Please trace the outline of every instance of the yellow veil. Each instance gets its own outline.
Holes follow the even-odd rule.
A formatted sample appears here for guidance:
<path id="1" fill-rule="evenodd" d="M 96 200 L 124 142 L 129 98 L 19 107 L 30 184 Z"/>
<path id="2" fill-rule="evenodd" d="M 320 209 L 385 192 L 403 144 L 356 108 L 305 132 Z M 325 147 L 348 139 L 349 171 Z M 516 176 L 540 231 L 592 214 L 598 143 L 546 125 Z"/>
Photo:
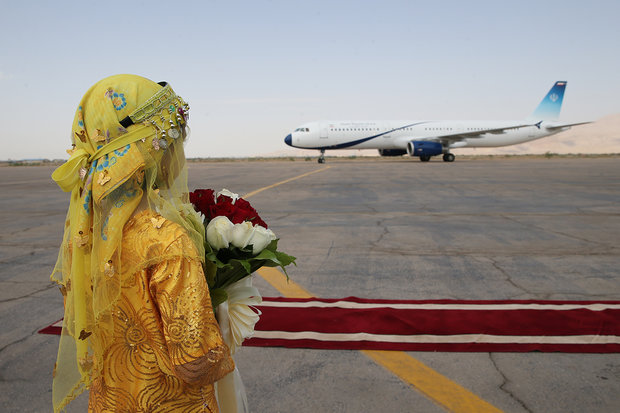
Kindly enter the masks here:
<path id="1" fill-rule="evenodd" d="M 59 257 L 51 277 L 58 284 L 65 298 L 65 315 L 54 374 L 53 391 L 54 411 L 59 411 L 87 388 L 102 369 L 102 356 L 106 346 L 100 339 L 100 332 L 113 329 L 111 313 L 120 295 L 120 274 L 133 273 L 154 264 L 150 262 L 129 263 L 124 260 L 121 245 L 123 226 L 138 209 L 149 208 L 184 227 L 196 246 L 200 256 L 204 257 L 204 228 L 188 201 L 187 174 L 183 145 L 186 135 L 189 106 L 164 82 L 158 84 L 136 75 L 115 75 L 99 81 L 86 92 L 77 109 L 72 128 L 72 146 L 69 160 L 53 172 L 52 177 L 65 192 L 72 192 Z"/>

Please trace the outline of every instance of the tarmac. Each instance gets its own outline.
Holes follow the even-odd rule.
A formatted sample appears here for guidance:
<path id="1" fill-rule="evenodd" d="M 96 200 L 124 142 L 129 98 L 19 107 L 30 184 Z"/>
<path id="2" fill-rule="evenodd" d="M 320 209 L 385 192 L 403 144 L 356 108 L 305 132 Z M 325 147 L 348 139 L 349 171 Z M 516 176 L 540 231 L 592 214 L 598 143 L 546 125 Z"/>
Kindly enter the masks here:
<path id="1" fill-rule="evenodd" d="M 321 298 L 353 297 L 390 299 L 471 299 L 620 300 L 620 158 L 504 158 L 476 159 L 459 157 L 453 164 L 434 160 L 425 164 L 413 159 L 329 159 L 322 166 L 314 160 L 203 162 L 189 164 L 190 188 L 227 188 L 240 194 L 251 194 L 250 201 L 281 240 L 280 249 L 299 258 L 289 273 L 292 281 Z M 57 255 L 69 197 L 49 179 L 54 167 L 46 166 L 0 167 L 0 407 L 2 412 L 51 412 L 51 377 L 59 337 L 37 334 L 38 330 L 63 317 L 62 296 L 49 279 Z M 244 347 L 234 356 L 246 387 L 251 412 L 408 412 L 483 411 L 472 405 L 453 406 L 395 375 L 391 370 L 359 351 Z M 620 412 L 620 360 L 617 354 L 407 352 L 408 356 L 487 403 L 486 411 L 525 412 Z M 258 274 L 253 281 L 264 297 L 282 294 Z M 86 399 L 77 400 L 71 411 L 86 411 Z"/>

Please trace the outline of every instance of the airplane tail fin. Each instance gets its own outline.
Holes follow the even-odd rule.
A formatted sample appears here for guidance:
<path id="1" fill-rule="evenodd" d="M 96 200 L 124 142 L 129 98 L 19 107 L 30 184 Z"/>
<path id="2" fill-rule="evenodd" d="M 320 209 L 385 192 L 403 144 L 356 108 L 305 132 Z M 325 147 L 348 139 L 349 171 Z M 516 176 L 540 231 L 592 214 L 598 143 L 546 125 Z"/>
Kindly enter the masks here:
<path id="1" fill-rule="evenodd" d="M 544 98 L 532 114 L 527 118 L 534 120 L 558 120 L 563 100 L 564 93 L 567 82 L 565 81 L 557 81 Z"/>

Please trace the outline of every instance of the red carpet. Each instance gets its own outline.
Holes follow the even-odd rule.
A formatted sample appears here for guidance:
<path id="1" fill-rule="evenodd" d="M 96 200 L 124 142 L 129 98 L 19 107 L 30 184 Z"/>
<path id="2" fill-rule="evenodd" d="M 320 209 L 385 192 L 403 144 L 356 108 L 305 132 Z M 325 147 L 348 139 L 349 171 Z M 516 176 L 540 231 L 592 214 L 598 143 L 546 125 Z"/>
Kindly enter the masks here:
<path id="1" fill-rule="evenodd" d="M 254 337 L 244 342 L 244 346 L 278 346 L 296 348 L 337 349 L 363 349 L 417 351 L 504 352 L 527 352 L 531 351 L 552 352 L 607 353 L 620 352 L 620 301 L 543 301 L 521 300 L 517 301 L 407 300 L 371 300 L 352 297 L 341 299 L 294 299 L 265 297 L 259 309 L 262 313 Z M 59 335 L 60 328 L 58 323 L 39 332 Z"/>

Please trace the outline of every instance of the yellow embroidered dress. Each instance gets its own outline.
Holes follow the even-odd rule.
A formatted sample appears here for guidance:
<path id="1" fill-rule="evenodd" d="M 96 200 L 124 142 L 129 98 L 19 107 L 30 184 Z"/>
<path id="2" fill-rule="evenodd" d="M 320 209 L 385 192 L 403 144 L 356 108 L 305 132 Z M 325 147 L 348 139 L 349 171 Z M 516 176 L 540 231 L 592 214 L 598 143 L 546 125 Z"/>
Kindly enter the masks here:
<path id="1" fill-rule="evenodd" d="M 65 312 L 53 382 L 53 411 L 60 412 L 85 389 L 90 389 L 89 410 L 96 412 L 218 412 L 212 384 L 235 368 L 214 316 L 201 262 L 204 258 L 204 227 L 188 200 L 187 173 L 184 151 L 189 106 L 165 82 L 157 83 L 136 75 L 116 75 L 99 81 L 86 92 L 77 109 L 72 128 L 72 146 L 69 160 L 55 171 L 51 177 L 71 196 L 62 243 L 51 279 L 58 283 L 65 298 Z"/>
<path id="2" fill-rule="evenodd" d="M 167 257 L 158 263 L 132 274 L 122 274 L 121 298 L 112 316 L 115 320 L 113 330 L 104 329 L 101 335 L 104 351 L 102 375 L 93 380 L 88 408 L 95 412 L 188 412 L 217 411 L 212 383 L 234 369 L 227 346 L 223 343 L 213 313 L 200 259 L 196 250 L 183 228 L 149 211 L 143 211 L 126 223 L 123 233 L 123 259 L 129 263 L 156 262 L 158 257 Z"/>

